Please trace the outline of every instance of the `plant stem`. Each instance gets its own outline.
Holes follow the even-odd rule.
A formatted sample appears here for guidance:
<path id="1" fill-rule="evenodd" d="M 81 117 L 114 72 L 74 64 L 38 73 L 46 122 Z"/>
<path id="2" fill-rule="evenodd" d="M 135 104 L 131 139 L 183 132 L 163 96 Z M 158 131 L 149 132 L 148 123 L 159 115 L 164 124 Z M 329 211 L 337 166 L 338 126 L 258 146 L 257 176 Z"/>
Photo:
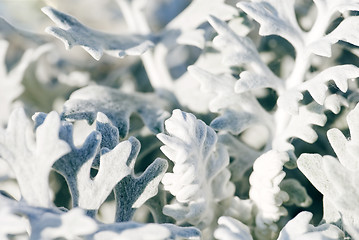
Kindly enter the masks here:
<path id="1" fill-rule="evenodd" d="M 165 65 L 156 64 L 152 51 L 148 49 L 148 51 L 140 56 L 147 73 L 150 82 L 153 88 L 156 90 L 164 89 L 172 92 L 174 87 L 172 79 Z M 151 31 L 144 16 L 142 12 L 142 7 L 138 4 L 134 4 L 132 7 L 127 0 L 116 0 L 121 9 L 124 15 L 125 20 L 131 30 L 136 33 L 146 34 L 150 34 Z"/>

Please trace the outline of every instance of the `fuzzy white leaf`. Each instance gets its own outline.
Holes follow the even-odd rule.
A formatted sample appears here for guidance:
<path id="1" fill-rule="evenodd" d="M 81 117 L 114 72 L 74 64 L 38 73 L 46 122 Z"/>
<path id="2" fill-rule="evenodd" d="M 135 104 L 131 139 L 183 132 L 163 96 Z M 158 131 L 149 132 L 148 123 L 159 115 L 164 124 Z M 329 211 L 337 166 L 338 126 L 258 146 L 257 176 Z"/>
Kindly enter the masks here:
<path id="1" fill-rule="evenodd" d="M 196 29 L 196 30 L 189 31 L 182 34 L 177 38 L 177 43 L 179 44 L 186 45 L 190 45 L 195 46 L 201 49 L 204 49 L 205 45 L 205 39 L 204 34 L 205 34 L 204 30 L 200 29 Z"/>
<path id="2" fill-rule="evenodd" d="M 73 134 L 72 125 L 66 123 L 61 130 L 61 138 L 65 140 L 71 146 L 72 152 L 62 157 L 59 161 L 55 163 L 54 168 L 65 177 L 68 183 L 70 191 L 72 195 L 72 200 L 75 207 L 79 206 L 80 207 L 87 210 L 97 210 L 106 199 L 118 182 L 131 173 L 131 169 L 127 165 L 128 159 L 134 157 L 131 155 L 132 149 L 138 147 L 138 140 L 129 138 L 129 140 L 121 142 L 111 150 L 103 151 L 100 157 L 100 166 L 97 174 L 95 178 L 91 178 L 90 173 L 92 165 L 101 141 L 101 136 L 99 132 L 95 131 L 90 134 L 80 148 L 76 147 L 73 142 Z"/>
<path id="3" fill-rule="evenodd" d="M 298 25 L 294 11 L 294 0 L 262 0 L 264 1 L 244 2 L 240 2 L 236 5 L 239 7 L 245 12 L 258 22 L 261 26 L 258 34 L 265 36 L 270 35 L 279 35 L 287 40 L 292 43 L 292 45 L 299 49 L 303 46 L 303 33 Z"/>
<path id="4" fill-rule="evenodd" d="M 55 112 L 51 112 L 46 118 L 42 126 L 33 133 L 32 129 L 32 124 L 26 116 L 23 109 L 17 109 L 12 112 L 10 117 L 8 126 L 6 131 L 0 129 L 0 156 L 7 162 L 14 172 L 21 190 L 22 197 L 30 204 L 46 207 L 52 205 L 50 201 L 50 192 L 48 179 L 51 168 L 55 161 L 70 151 L 68 144 L 59 138 L 60 122 L 59 115 Z"/>
<path id="5" fill-rule="evenodd" d="M 202 91 L 214 93 L 217 95 L 209 102 L 209 111 L 222 113 L 222 116 L 214 120 L 211 124 L 215 129 L 222 130 L 227 130 L 236 134 L 259 122 L 265 126 L 269 126 L 272 121 L 271 116 L 266 112 L 265 112 L 251 92 L 237 93 L 234 90 L 236 80 L 233 76 L 229 75 L 218 76 L 200 68 L 191 65 L 188 69 L 189 73 L 197 80 L 201 83 Z M 240 120 L 240 121 L 233 120 L 235 119 Z M 271 127 L 267 128 L 271 130 Z"/>
<path id="6" fill-rule="evenodd" d="M 251 90 L 265 88 L 271 88 L 276 89 L 280 87 L 280 84 L 277 78 L 273 78 L 263 75 L 254 74 L 254 73 L 247 71 L 243 71 L 240 75 L 240 79 L 236 82 L 235 87 L 235 92 L 240 93 Z"/>
<path id="7" fill-rule="evenodd" d="M 326 97 L 326 92 L 329 88 L 325 84 L 331 80 L 335 81 L 336 86 L 344 93 L 348 90 L 348 85 L 347 81 L 350 79 L 354 79 L 359 77 L 359 68 L 353 65 L 347 65 L 341 65 L 328 68 L 323 71 L 311 79 L 298 86 L 298 89 L 302 91 L 307 90 L 309 91 L 313 98 L 318 104 L 323 105 L 325 101 Z"/>
<path id="8" fill-rule="evenodd" d="M 140 176 L 135 176 L 134 171 L 134 163 L 135 157 L 132 158 L 132 163 L 128 163 L 132 168 L 132 174 L 128 175 L 117 184 L 114 190 L 114 193 L 116 197 L 117 207 L 116 211 L 115 220 L 119 222 L 132 220 L 131 219 L 135 210 L 140 207 L 149 199 L 157 194 L 158 190 L 158 186 L 161 180 L 167 169 L 168 165 L 167 161 L 163 159 L 158 158 L 150 165 L 146 169 Z M 132 150 L 137 152 L 139 150 Z"/>
<path id="9" fill-rule="evenodd" d="M 325 110 L 323 106 L 320 105 L 315 102 L 313 102 L 305 106 L 300 106 L 298 115 L 293 115 L 290 120 L 285 130 L 280 137 L 284 140 L 288 140 L 292 137 L 296 137 L 310 143 L 314 143 L 318 137 L 317 133 L 313 130 L 312 125 L 324 126 L 327 119 L 324 113 Z"/>
<path id="10" fill-rule="evenodd" d="M 349 169 L 355 170 L 359 168 L 359 162 L 357 156 L 359 149 L 359 137 L 358 133 L 359 129 L 358 123 L 359 117 L 359 104 L 347 115 L 348 126 L 350 131 L 351 137 L 350 141 L 346 139 L 346 137 L 342 134 L 340 130 L 334 128 L 329 130 L 327 134 L 330 142 L 338 158 L 342 165 Z"/>
<path id="11" fill-rule="evenodd" d="M 213 216 L 208 208 L 213 204 L 233 195 L 234 187 L 229 180 L 230 173 L 226 168 L 229 162 L 229 157 L 227 152 L 222 145 L 217 145 L 217 136 L 215 132 L 203 122 L 196 119 L 194 115 L 183 112 L 179 110 L 174 110 L 171 118 L 167 119 L 165 124 L 168 135 L 162 134 L 157 135 L 160 140 L 165 144 L 165 146 L 173 151 L 168 157 L 174 162 L 173 173 L 166 173 L 162 181 L 166 190 L 168 190 L 175 196 L 178 203 L 164 206 L 163 212 L 181 222 L 186 221 L 196 225 L 208 226 L 212 221 Z"/>
<path id="12" fill-rule="evenodd" d="M 342 106 L 347 107 L 349 107 L 348 100 L 343 97 L 339 95 L 335 94 L 330 94 L 332 95 L 327 96 L 324 103 L 324 107 L 329 110 L 333 112 L 334 114 L 338 114 L 339 113 Z"/>
<path id="13" fill-rule="evenodd" d="M 69 49 L 74 46 L 78 45 L 84 48 L 94 59 L 99 60 L 104 53 L 117 57 L 124 57 L 128 55 L 140 55 L 155 45 L 149 36 L 139 35 L 116 35 L 100 32 L 89 28 L 80 23 L 80 22 L 71 16 L 65 14 L 50 7 L 45 7 L 41 10 L 60 27 L 50 27 L 46 29 L 46 31 L 63 41 L 67 49 Z"/>
<path id="14" fill-rule="evenodd" d="M 314 53 L 321 56 L 327 57 L 331 57 L 332 53 L 331 52 L 331 46 L 339 41 L 347 42 L 354 45 L 359 46 L 359 37 L 354 33 L 359 31 L 359 17 L 355 16 L 350 16 L 352 17 L 345 18 L 332 32 L 309 45 L 309 49 Z M 359 7 L 358 3 L 355 4 Z"/>
<path id="15" fill-rule="evenodd" d="M 329 158 L 329 156 L 325 156 L 324 158 L 318 154 L 301 154 L 297 161 L 298 167 L 299 169 L 311 182 L 322 194 L 330 198 L 334 196 L 336 194 L 330 186 L 330 183 L 323 169 L 323 161 L 325 161 L 325 159 Z"/>
<path id="16" fill-rule="evenodd" d="M 86 119 L 90 124 L 94 121 L 99 111 L 105 114 L 119 130 L 120 137 L 124 138 L 127 134 L 129 130 L 129 119 L 132 113 L 138 113 L 150 130 L 156 133 L 163 131 L 163 122 L 170 114 L 162 109 L 167 106 L 167 103 L 156 95 L 151 93 L 136 93 L 128 94 L 112 88 L 101 86 L 89 86 L 76 91 L 70 96 L 69 100 L 65 102 L 62 116 L 67 119 L 75 120 L 82 119 Z"/>
<path id="17" fill-rule="evenodd" d="M 219 218 L 218 222 L 219 226 L 214 233 L 214 237 L 217 239 L 222 240 L 251 240 L 253 239 L 250 233 L 250 229 L 246 225 L 235 219 L 230 217 L 224 216 L 223 216 Z"/>
<path id="18" fill-rule="evenodd" d="M 282 170 L 284 163 L 289 160 L 288 155 L 274 150 L 265 153 L 258 158 L 254 163 L 252 173 L 249 180 L 251 187 L 249 193 L 250 198 L 255 204 L 257 209 L 255 234 L 259 238 L 268 239 L 275 234 L 277 227 L 275 223 L 282 216 L 288 215 L 286 209 L 282 206 L 283 202 L 287 201 L 289 198 L 288 194 L 280 189 L 279 185 L 285 176 L 285 172 Z"/>
<path id="19" fill-rule="evenodd" d="M 215 16 L 225 21 L 230 19 L 237 14 L 236 9 L 229 5 L 224 3 L 224 0 L 214 0 L 210 1 L 204 0 L 196 0 L 191 2 L 191 4 L 179 15 L 173 20 L 170 23 L 167 27 L 169 29 L 181 29 L 182 31 L 195 29 L 197 27 L 201 24 L 205 22 L 208 16 L 211 15 Z M 192 21 L 188 21 L 189 18 Z"/>
<path id="20" fill-rule="evenodd" d="M 341 165 L 338 160 L 330 156 L 326 156 L 322 157 L 317 154 L 302 154 L 298 160 L 298 167 L 317 189 L 323 194 L 325 198 L 330 200 L 330 205 L 324 205 L 335 208 L 330 210 L 331 214 L 326 213 L 326 216 L 332 217 L 335 213 L 333 212 L 339 212 L 341 218 L 344 223 L 344 229 L 354 236 L 358 236 L 359 230 L 358 232 L 359 227 L 357 221 L 355 220 L 359 213 L 359 210 L 356 203 L 359 198 L 359 194 L 356 188 L 357 184 L 356 177 L 356 171 L 350 170 Z M 328 212 L 325 208 L 323 212 Z"/>
<path id="21" fill-rule="evenodd" d="M 301 92 L 294 90 L 288 90 L 290 91 L 286 91 L 284 94 L 280 95 L 277 101 L 278 107 L 283 109 L 287 112 L 293 115 L 294 115 L 298 114 L 299 110 L 299 104 L 298 102 L 303 99 L 303 95 Z"/>
<path id="22" fill-rule="evenodd" d="M 230 206 L 226 210 L 224 214 L 224 216 L 229 216 L 240 221 L 248 226 L 252 224 L 253 220 L 254 204 L 252 200 L 250 199 L 244 199 L 246 200 L 241 199 L 237 196 L 236 196 L 232 198 Z"/>
<path id="23" fill-rule="evenodd" d="M 27 222 L 20 216 L 11 212 L 11 209 L 4 206 L 0 206 L 0 238 L 3 239 L 8 239 L 9 234 L 10 235 L 20 235 L 26 233 L 28 226 Z"/>
<path id="24" fill-rule="evenodd" d="M 57 227 L 54 223 L 54 226 L 49 225 L 49 226 L 44 228 L 41 233 L 41 239 L 55 239 L 59 238 L 72 239 L 76 239 L 81 236 L 85 236 L 90 234 L 94 232 L 98 229 L 97 223 L 91 218 L 85 215 L 85 213 L 82 209 L 78 208 L 74 208 L 67 212 L 56 217 L 61 224 Z M 46 227 L 46 222 L 50 220 L 45 218 L 42 222 Z M 48 218 L 55 218 L 55 216 L 51 217 Z"/>
<path id="25" fill-rule="evenodd" d="M 218 33 L 218 36 L 215 37 L 213 41 L 214 45 L 222 51 L 223 55 L 223 60 L 224 64 L 231 66 L 244 65 L 252 66 L 256 70 L 256 74 L 261 76 L 265 76 L 269 79 L 271 79 L 269 84 L 274 87 L 279 86 L 282 84 L 281 82 L 273 73 L 261 59 L 255 45 L 250 38 L 241 36 L 237 34 L 224 22 L 214 16 L 210 16 L 208 20 L 209 22 Z"/>
<path id="26" fill-rule="evenodd" d="M 173 239 L 180 239 L 197 240 L 201 239 L 201 235 L 199 230 L 193 227 L 181 227 L 171 224 L 144 224 L 133 222 L 122 222 L 113 224 L 101 225 L 99 231 L 93 235 L 95 240 L 100 239 L 132 239 L 144 240 Z"/>
<path id="27" fill-rule="evenodd" d="M 315 227 L 309 223 L 313 215 L 312 213 L 303 211 L 305 212 L 300 212 L 297 216 L 288 222 L 281 231 L 279 235 L 278 240 L 305 240 L 303 239 L 330 240 L 341 239 L 344 237 L 344 233 L 340 229 L 334 225 L 328 224 L 323 224 Z"/>

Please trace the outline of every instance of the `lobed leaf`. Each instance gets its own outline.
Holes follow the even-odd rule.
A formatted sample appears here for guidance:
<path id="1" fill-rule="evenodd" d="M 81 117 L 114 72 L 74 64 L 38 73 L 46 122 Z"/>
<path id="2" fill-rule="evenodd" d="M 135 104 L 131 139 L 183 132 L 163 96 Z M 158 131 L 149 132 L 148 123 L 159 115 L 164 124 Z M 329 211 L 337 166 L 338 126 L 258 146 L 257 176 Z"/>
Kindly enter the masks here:
<path id="1" fill-rule="evenodd" d="M 240 2 L 236 5 L 249 15 L 260 24 L 259 34 L 263 36 L 272 35 L 277 35 L 282 37 L 289 41 L 298 50 L 302 48 L 304 41 L 303 37 L 303 33 L 298 24 L 296 18 L 294 11 L 294 0 L 261 0 L 263 1 L 245 2 Z"/>
<path id="2" fill-rule="evenodd" d="M 86 27 L 73 17 L 59 11 L 50 7 L 45 7 L 41 9 L 48 17 L 56 23 L 60 27 L 50 27 L 46 29 L 47 32 L 63 41 L 68 50 L 74 46 L 78 45 L 85 49 L 94 59 L 99 60 L 102 56 L 105 53 L 115 57 L 124 57 L 130 55 L 140 55 L 154 46 L 153 38 L 149 36 L 139 35 L 116 35 L 100 32 Z"/>
<path id="3" fill-rule="evenodd" d="M 148 166 L 144 172 L 138 177 L 133 174 L 128 175 L 120 182 L 116 186 L 114 190 L 117 206 L 115 221 L 118 222 L 130 221 L 132 217 L 135 210 L 141 206 L 149 199 L 156 195 L 158 191 L 158 186 L 162 178 L 166 171 L 168 166 L 167 161 L 163 159 L 157 158 L 152 164 Z"/>
<path id="4" fill-rule="evenodd" d="M 358 28 L 359 22 L 359 17 L 353 16 L 346 18 L 330 33 L 314 42 L 309 45 L 309 49 L 314 53 L 320 56 L 328 57 L 332 57 L 331 45 L 332 45 L 340 41 L 343 41 L 354 45 L 359 46 L 359 40 L 358 36 L 354 33 L 359 30 Z M 355 3 L 357 9 L 359 9 L 358 3 Z"/>
<path id="5" fill-rule="evenodd" d="M 12 112 L 10 117 L 8 126 L 6 130 L 0 130 L 0 155 L 9 165 L 14 172 L 19 185 L 22 196 L 27 203 L 36 206 L 40 206 L 47 207 L 52 205 L 50 198 L 50 192 L 48 180 L 52 165 L 61 157 L 71 151 L 67 143 L 59 138 L 59 133 L 61 124 L 58 114 L 54 112 L 49 113 L 41 126 L 36 129 L 34 134 L 32 130 L 32 124 L 26 116 L 23 109 L 17 109 Z"/>
<path id="6" fill-rule="evenodd" d="M 348 82 L 347 84 L 348 79 L 354 79 L 359 77 L 359 68 L 353 65 L 347 64 L 349 65 L 341 65 L 328 68 L 323 71 L 311 79 L 298 86 L 298 89 L 302 91 L 308 90 L 311 95 L 316 102 L 322 106 L 325 102 L 326 96 L 326 92 L 328 89 L 327 85 L 325 84 L 331 80 L 333 80 L 338 88 L 343 92 L 347 92 L 348 88 Z"/>
<path id="7" fill-rule="evenodd" d="M 165 206 L 163 210 L 164 213 L 174 218 L 179 222 L 188 222 L 192 224 L 202 226 L 201 228 L 206 228 L 213 219 L 212 211 L 209 207 L 233 195 L 234 187 L 229 180 L 230 174 L 226 167 L 229 162 L 229 157 L 227 152 L 222 145 L 217 145 L 217 136 L 215 132 L 203 122 L 196 119 L 194 115 L 183 112 L 179 110 L 174 110 L 172 116 L 165 122 L 167 134 L 160 133 L 156 136 L 166 145 L 160 147 L 164 154 L 174 162 L 173 173 L 166 173 L 162 181 L 164 188 L 172 193 L 176 198 L 177 202 Z"/>

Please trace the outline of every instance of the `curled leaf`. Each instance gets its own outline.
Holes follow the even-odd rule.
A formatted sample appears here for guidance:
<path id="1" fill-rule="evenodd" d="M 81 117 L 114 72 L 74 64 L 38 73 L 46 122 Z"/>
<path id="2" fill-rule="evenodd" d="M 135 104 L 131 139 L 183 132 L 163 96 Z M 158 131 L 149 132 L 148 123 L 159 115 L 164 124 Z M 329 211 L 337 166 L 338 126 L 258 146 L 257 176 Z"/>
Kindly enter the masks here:
<path id="1" fill-rule="evenodd" d="M 205 228 L 210 224 L 214 217 L 210 206 L 212 206 L 224 199 L 233 195 L 234 188 L 233 184 L 229 181 L 230 174 L 226 167 L 229 162 L 229 155 L 222 145 L 217 145 L 217 136 L 215 132 L 203 122 L 197 119 L 191 114 L 186 113 L 179 110 L 174 110 L 172 116 L 165 123 L 168 134 L 158 134 L 158 137 L 165 145 L 160 148 L 170 160 L 174 162 L 173 173 L 166 173 L 162 181 L 164 188 L 172 193 L 176 198 L 177 202 L 165 206 L 163 210 L 165 214 L 173 217 L 179 222 L 188 222 Z"/>
<path id="2" fill-rule="evenodd" d="M 288 161 L 289 159 L 287 154 L 273 150 L 271 150 L 262 155 L 254 162 L 253 171 L 249 179 L 251 186 L 249 194 L 251 200 L 253 201 L 257 208 L 255 233 L 258 238 L 263 239 L 270 239 L 274 237 L 278 228 L 275 223 L 282 216 L 288 215 L 286 209 L 282 206 L 283 202 L 287 201 L 289 198 L 288 194 L 280 189 L 279 185 L 285 176 L 285 172 L 282 170 L 284 163 Z"/>

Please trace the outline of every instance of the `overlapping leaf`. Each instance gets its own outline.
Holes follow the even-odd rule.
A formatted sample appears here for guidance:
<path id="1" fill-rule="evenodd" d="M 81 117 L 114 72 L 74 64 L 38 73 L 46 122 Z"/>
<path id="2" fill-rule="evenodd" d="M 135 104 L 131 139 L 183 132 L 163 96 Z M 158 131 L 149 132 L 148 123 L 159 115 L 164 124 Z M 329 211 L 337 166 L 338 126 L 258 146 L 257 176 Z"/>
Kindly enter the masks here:
<path id="1" fill-rule="evenodd" d="M 31 121 L 26 116 L 23 109 L 15 109 L 10 117 L 8 126 L 6 130 L 0 130 L 0 155 L 10 166 L 15 174 L 18 183 L 20 187 L 21 193 L 26 202 L 35 206 L 41 206 L 45 207 L 53 205 L 50 199 L 50 192 L 48 179 L 51 168 L 55 161 L 64 155 L 70 152 L 70 148 L 67 143 L 59 138 L 60 124 L 60 118 L 56 112 L 52 112 L 47 116 L 42 125 L 36 129 L 35 133 L 33 133 Z"/>
<path id="2" fill-rule="evenodd" d="M 272 120 L 270 115 L 260 106 L 258 102 L 252 94 L 248 92 L 239 94 L 234 92 L 234 87 L 236 79 L 230 75 L 218 76 L 207 71 L 191 65 L 188 70 L 193 77 L 201 83 L 202 90 L 206 92 L 212 92 L 216 94 L 213 100 L 209 104 L 210 111 L 215 112 L 221 112 L 222 116 L 218 117 L 211 123 L 211 127 L 217 130 L 227 130 L 234 134 L 238 134 L 254 124 L 258 123 L 269 124 Z"/>
<path id="3" fill-rule="evenodd" d="M 62 115 L 63 118 L 72 120 L 85 119 L 90 123 L 94 121 L 98 112 L 101 112 L 105 114 L 119 130 L 119 134 L 121 138 L 124 138 L 127 134 L 129 130 L 129 119 L 132 113 L 136 113 L 141 116 L 144 122 L 151 131 L 155 133 L 163 132 L 163 121 L 170 115 L 164 110 L 168 104 L 165 101 L 154 94 L 148 93 L 136 93 L 128 94 L 112 88 L 100 86 L 89 86 L 76 91 L 75 91 L 65 103 Z"/>
<path id="4" fill-rule="evenodd" d="M 66 122 L 62 122 L 62 126 L 60 132 L 60 138 L 66 141 L 70 146 L 72 151 L 68 154 L 64 156 L 53 165 L 54 169 L 64 176 L 68 184 L 72 197 L 72 203 L 74 207 L 79 207 L 88 210 L 88 214 L 94 214 L 105 200 L 114 188 L 117 204 L 116 221 L 127 221 L 131 220 L 134 211 L 150 198 L 157 194 L 159 183 L 168 167 L 166 160 L 158 158 L 148 167 L 142 175 L 137 177 L 134 172 L 134 167 L 137 156 L 140 149 L 140 143 L 136 138 L 131 137 L 126 141 L 118 143 L 118 130 L 110 123 L 108 118 L 103 113 L 98 112 L 96 121 L 97 131 L 92 131 L 80 148 L 76 147 L 73 140 L 73 124 Z M 34 117 L 37 127 L 41 125 L 46 114 L 38 114 Z M 91 177 L 90 173 L 93 166 L 99 169 L 95 177 Z M 95 157 L 98 157 L 98 161 L 95 161 Z"/>
<path id="5" fill-rule="evenodd" d="M 86 239 L 90 240 L 95 239 L 137 239 L 142 240 L 161 239 L 165 240 L 174 239 L 191 239 L 195 240 L 200 239 L 200 231 L 193 227 L 181 227 L 170 224 L 153 224 L 155 223 L 146 224 L 131 222 L 108 224 L 104 224 L 100 223 L 86 215 L 82 209 L 74 208 L 68 211 L 64 211 L 54 208 L 45 208 L 35 207 L 22 202 L 18 202 L 0 194 L 0 213 L 6 212 L 8 217 L 16 219 L 26 217 L 29 221 L 29 229 L 25 221 L 20 221 L 24 224 L 11 229 L 7 229 L 6 234 L 12 234 L 13 230 L 17 231 L 22 228 L 23 237 L 27 237 L 28 233 L 23 230 L 25 226 L 30 232 L 29 240 L 46 239 L 56 239 L 60 238 L 69 239 Z M 3 233 L 3 224 L 0 228 L 0 233 Z"/>
<path id="6" fill-rule="evenodd" d="M 336 221 L 341 218 L 345 228 L 354 238 L 359 236 L 359 227 L 355 219 L 359 213 L 359 209 L 355 203 L 359 198 L 359 192 L 356 187 L 358 181 L 357 176 L 358 166 L 357 154 L 359 147 L 357 132 L 358 127 L 359 105 L 347 115 L 347 119 L 352 139 L 348 141 L 338 129 L 332 129 L 328 131 L 328 137 L 331 144 L 338 157 L 339 161 L 331 156 L 321 156 L 317 154 L 302 154 L 298 160 L 298 167 L 311 182 L 324 196 L 324 217 L 330 221 Z"/>

